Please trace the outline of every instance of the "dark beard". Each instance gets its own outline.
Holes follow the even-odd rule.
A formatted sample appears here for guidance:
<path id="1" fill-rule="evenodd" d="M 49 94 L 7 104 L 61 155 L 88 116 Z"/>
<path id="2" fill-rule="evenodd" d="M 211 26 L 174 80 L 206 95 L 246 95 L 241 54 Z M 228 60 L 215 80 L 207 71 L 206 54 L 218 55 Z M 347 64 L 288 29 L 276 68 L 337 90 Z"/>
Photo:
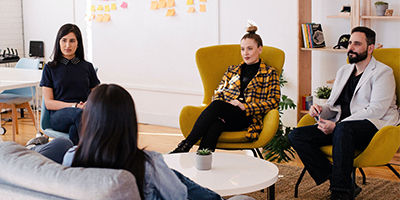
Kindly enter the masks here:
<path id="1" fill-rule="evenodd" d="M 357 63 L 364 60 L 368 57 L 368 50 L 365 51 L 360 53 L 353 52 L 352 50 L 349 50 L 347 54 L 348 55 L 348 59 L 350 64 Z M 350 57 L 349 54 L 352 53 L 356 55 L 354 57 Z"/>

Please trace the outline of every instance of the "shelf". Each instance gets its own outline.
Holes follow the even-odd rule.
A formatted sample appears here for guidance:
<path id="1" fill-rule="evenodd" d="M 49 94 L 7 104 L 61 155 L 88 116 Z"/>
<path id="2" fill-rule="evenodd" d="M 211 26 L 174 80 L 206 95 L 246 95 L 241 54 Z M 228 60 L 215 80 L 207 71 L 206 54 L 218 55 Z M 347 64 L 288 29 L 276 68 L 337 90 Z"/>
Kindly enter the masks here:
<path id="1" fill-rule="evenodd" d="M 362 20 L 363 19 L 384 19 L 388 20 L 393 19 L 400 19 L 400 16 L 360 16 Z"/>
<path id="2" fill-rule="evenodd" d="M 307 110 L 301 110 L 300 113 L 304 114 L 308 114 L 310 112 Z"/>
<path id="3" fill-rule="evenodd" d="M 322 51 L 337 52 L 347 52 L 347 49 L 333 49 L 333 47 L 325 47 L 321 48 L 301 48 L 301 50 L 310 51 Z"/>
<path id="4" fill-rule="evenodd" d="M 327 18 L 346 18 L 350 19 L 350 15 L 329 15 L 331 16 L 327 16 Z"/>

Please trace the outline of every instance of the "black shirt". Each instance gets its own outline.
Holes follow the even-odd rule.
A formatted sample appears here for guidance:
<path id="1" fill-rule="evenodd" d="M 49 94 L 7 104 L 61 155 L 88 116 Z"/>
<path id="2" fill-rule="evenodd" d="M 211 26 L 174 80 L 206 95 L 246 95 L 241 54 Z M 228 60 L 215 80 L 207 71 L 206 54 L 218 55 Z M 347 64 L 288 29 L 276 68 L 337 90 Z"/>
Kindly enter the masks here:
<path id="1" fill-rule="evenodd" d="M 243 104 L 245 101 L 243 92 L 247 86 L 257 73 L 259 69 L 260 65 L 260 59 L 258 62 L 250 65 L 248 65 L 245 63 L 243 64 L 241 68 L 240 83 L 240 94 L 238 100 L 242 102 Z"/>
<path id="2" fill-rule="evenodd" d="M 340 105 L 342 110 L 341 115 L 339 121 L 340 121 L 351 115 L 350 104 L 350 102 L 354 94 L 355 89 L 363 73 L 362 73 L 357 76 L 355 75 L 357 71 L 356 67 L 354 65 L 354 69 L 348 80 L 341 93 L 334 105 Z"/>

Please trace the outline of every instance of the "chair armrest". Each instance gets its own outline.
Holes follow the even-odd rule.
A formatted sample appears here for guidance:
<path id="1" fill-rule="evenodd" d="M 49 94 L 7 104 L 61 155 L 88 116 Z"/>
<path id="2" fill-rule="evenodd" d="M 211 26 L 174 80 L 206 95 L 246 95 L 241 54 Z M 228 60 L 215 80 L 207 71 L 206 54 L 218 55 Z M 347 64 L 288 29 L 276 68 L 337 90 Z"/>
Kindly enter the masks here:
<path id="1" fill-rule="evenodd" d="M 298 123 L 297 127 L 300 127 L 314 125 L 316 123 L 315 119 L 308 114 L 304 116 L 303 116 Z"/>
<path id="2" fill-rule="evenodd" d="M 386 126 L 379 130 L 375 135 L 367 147 L 359 156 L 355 158 L 354 162 L 354 166 L 357 167 L 376 166 L 385 165 L 390 162 L 396 152 L 400 146 L 400 125 L 398 126 Z"/>
<path id="3" fill-rule="evenodd" d="M 201 112 L 208 106 L 203 104 L 199 106 L 190 106 L 192 105 L 184 106 L 182 109 L 180 113 L 179 119 L 179 123 L 181 131 L 185 138 L 188 136 L 192 129 L 197 119 L 201 113 Z"/>
<path id="4" fill-rule="evenodd" d="M 263 128 L 261 132 L 258 140 L 253 142 L 253 145 L 259 147 L 263 147 L 265 146 L 272 140 L 276 133 L 279 127 L 279 113 L 277 109 L 272 109 L 274 110 L 271 110 L 264 116 L 263 121 Z"/>

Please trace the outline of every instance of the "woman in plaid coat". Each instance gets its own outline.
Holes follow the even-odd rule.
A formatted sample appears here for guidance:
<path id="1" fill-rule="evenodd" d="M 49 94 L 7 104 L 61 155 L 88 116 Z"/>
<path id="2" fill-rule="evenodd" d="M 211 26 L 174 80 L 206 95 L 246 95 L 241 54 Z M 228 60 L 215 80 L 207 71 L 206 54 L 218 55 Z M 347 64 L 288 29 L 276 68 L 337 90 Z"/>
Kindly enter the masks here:
<path id="1" fill-rule="evenodd" d="M 212 102 L 201 114 L 197 120 L 191 132 L 186 139 L 179 143 L 177 148 L 170 153 L 188 152 L 195 143 L 197 143 L 202 138 L 199 149 L 207 148 L 214 151 L 219 137 L 223 131 L 238 131 L 247 130 L 246 138 L 251 141 L 257 139 L 263 127 L 262 121 L 263 117 L 269 110 L 279 108 L 280 93 L 279 78 L 276 71 L 273 67 L 267 66 L 260 57 L 263 45 L 260 35 L 256 34 L 257 27 L 251 25 L 247 30 L 248 33 L 243 36 L 241 40 L 241 54 L 244 61 L 236 66 L 230 66 L 225 73 L 218 87 L 215 91 Z"/>

